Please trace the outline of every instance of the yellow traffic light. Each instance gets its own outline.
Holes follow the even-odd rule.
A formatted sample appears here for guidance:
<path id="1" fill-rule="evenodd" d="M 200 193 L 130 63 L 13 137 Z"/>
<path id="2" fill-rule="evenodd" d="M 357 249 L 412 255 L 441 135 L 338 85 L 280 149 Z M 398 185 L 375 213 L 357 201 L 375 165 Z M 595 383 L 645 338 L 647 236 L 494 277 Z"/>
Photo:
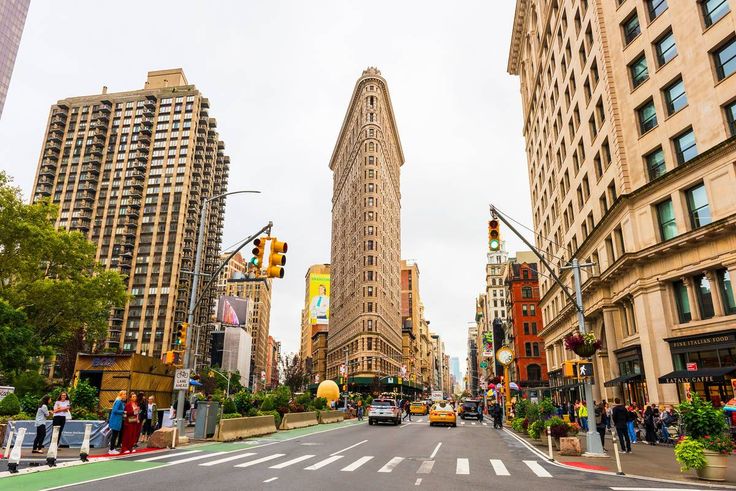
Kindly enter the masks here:
<path id="1" fill-rule="evenodd" d="M 170 351 L 166 351 L 168 352 L 165 352 L 164 362 L 167 364 L 173 364 L 175 360 L 174 359 L 174 352 Z"/>
<path id="2" fill-rule="evenodd" d="M 286 258 L 285 254 L 288 250 L 288 246 L 286 242 L 279 241 L 275 238 L 271 238 L 271 245 L 269 257 L 269 264 L 266 273 L 268 278 L 283 278 L 285 271 L 283 267 L 286 263 Z"/>
<path id="3" fill-rule="evenodd" d="M 181 322 L 177 327 L 175 339 L 175 343 L 178 347 L 182 347 L 186 346 L 186 340 L 188 325 L 189 324 L 185 322 Z"/>
<path id="4" fill-rule="evenodd" d="M 260 271 L 262 269 L 264 256 L 268 237 L 254 239 L 254 247 L 252 250 L 253 257 L 249 263 L 252 264 Z"/>
<path id="5" fill-rule="evenodd" d="M 496 251 L 500 250 L 501 245 L 500 228 L 500 224 L 498 220 L 494 218 L 488 222 L 488 233 L 489 247 L 490 251 Z"/>

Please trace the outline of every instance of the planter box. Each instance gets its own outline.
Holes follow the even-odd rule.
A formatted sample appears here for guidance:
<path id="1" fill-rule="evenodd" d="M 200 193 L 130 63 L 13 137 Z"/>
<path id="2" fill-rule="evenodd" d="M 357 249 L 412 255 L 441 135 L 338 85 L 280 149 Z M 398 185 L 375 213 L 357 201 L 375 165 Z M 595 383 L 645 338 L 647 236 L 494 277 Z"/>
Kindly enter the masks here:
<path id="1" fill-rule="evenodd" d="M 562 437 L 559 442 L 560 450 L 560 454 L 566 456 L 580 456 L 582 452 L 580 440 L 576 437 Z"/>
<path id="2" fill-rule="evenodd" d="M 220 420 L 217 441 L 231 441 L 238 440 L 254 436 L 260 436 L 276 432 L 275 419 L 273 415 L 248 417 L 225 419 Z"/>
<path id="3" fill-rule="evenodd" d="M 727 469 L 728 455 L 724 455 L 713 451 L 706 450 L 704 451 L 706 463 L 705 467 L 696 471 L 699 479 L 711 481 L 725 481 L 726 473 Z"/>

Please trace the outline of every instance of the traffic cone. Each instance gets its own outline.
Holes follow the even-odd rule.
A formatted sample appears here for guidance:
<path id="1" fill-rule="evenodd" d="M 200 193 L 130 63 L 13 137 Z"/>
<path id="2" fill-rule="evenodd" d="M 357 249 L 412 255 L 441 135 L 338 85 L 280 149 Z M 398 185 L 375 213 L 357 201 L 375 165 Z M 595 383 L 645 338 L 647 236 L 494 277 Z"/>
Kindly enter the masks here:
<path id="1" fill-rule="evenodd" d="M 52 436 L 51 440 L 47 454 L 46 462 L 49 467 L 55 467 L 56 465 L 57 454 L 59 434 L 59 426 L 53 426 L 52 432 Z"/>
<path id="2" fill-rule="evenodd" d="M 20 428 L 16 437 L 15 442 L 8 461 L 8 470 L 12 473 L 18 473 L 17 467 L 21 459 L 21 455 L 22 445 L 26 432 L 26 428 Z"/>
<path id="3" fill-rule="evenodd" d="M 87 423 L 85 426 L 85 431 L 84 435 L 83 442 L 80 449 L 80 459 L 84 462 L 88 462 L 88 457 L 90 445 L 90 437 L 92 425 Z"/>

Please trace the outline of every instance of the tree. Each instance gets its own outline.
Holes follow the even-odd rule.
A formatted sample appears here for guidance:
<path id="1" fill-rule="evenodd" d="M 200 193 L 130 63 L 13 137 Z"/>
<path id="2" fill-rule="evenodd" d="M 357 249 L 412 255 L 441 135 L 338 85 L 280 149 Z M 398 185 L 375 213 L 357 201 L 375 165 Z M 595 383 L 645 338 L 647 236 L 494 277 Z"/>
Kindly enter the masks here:
<path id="1" fill-rule="evenodd" d="M 24 312 L 14 308 L 4 300 L 0 299 L 0 347 L 0 380 L 4 383 L 10 383 L 13 378 L 31 366 L 31 357 L 38 355 L 40 351 L 34 331 L 28 323 L 27 317 Z"/>
<path id="2" fill-rule="evenodd" d="M 75 351 L 88 350 L 106 336 L 110 309 L 124 305 L 127 298 L 123 279 L 117 271 L 106 270 L 95 261 L 96 247 L 80 233 L 54 229 L 54 222 L 58 214 L 58 208 L 46 201 L 25 205 L 18 189 L 12 186 L 6 173 L 0 171 L 0 284 L 0 298 L 12 308 L 25 314 L 29 331 L 28 338 L 38 347 L 47 347 L 56 353 L 72 342 Z M 26 360 L 33 354 L 24 354 Z"/>
<path id="3" fill-rule="evenodd" d="M 290 390 L 293 393 L 301 391 L 308 382 L 308 375 L 301 363 L 300 358 L 298 354 L 289 355 L 283 356 L 281 362 L 281 371 L 283 375 L 284 383 Z"/>

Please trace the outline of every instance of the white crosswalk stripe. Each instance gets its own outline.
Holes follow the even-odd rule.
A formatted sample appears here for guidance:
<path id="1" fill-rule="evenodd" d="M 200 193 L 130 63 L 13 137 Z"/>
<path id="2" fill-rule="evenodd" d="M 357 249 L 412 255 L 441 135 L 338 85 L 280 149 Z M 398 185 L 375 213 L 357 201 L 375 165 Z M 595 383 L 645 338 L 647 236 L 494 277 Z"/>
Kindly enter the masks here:
<path id="1" fill-rule="evenodd" d="M 490 459 L 490 462 L 493 468 L 493 469 L 497 476 L 509 476 L 510 474 L 506 467 L 502 461 L 498 459 Z"/>
<path id="2" fill-rule="evenodd" d="M 335 455 L 337 456 L 332 456 L 305 468 L 305 470 L 317 470 L 331 463 L 343 458 L 343 456 L 339 455 Z"/>
<path id="3" fill-rule="evenodd" d="M 237 460 L 251 456 L 256 455 L 256 453 L 252 452 L 246 452 L 248 453 L 239 454 L 209 462 L 201 463 L 198 465 L 203 466 L 212 466 L 232 461 Z"/>
<path id="4" fill-rule="evenodd" d="M 417 471 L 417 474 L 427 474 L 431 473 L 433 467 L 435 462 L 434 460 L 423 461 L 422 463 Z"/>
<path id="5" fill-rule="evenodd" d="M 461 474 L 465 475 L 470 474 L 469 459 L 465 458 L 458 458 L 456 464 L 456 474 Z"/>
<path id="6" fill-rule="evenodd" d="M 348 472 L 352 472 L 359 468 L 367 462 L 374 458 L 373 456 L 365 456 L 360 458 L 351 464 L 341 469 L 341 471 Z"/>
<path id="7" fill-rule="evenodd" d="M 405 459 L 402 457 L 393 457 L 390 461 L 385 464 L 378 472 L 381 473 L 388 473 L 392 472 L 395 467 Z"/>
<path id="8" fill-rule="evenodd" d="M 192 450 L 190 451 L 180 452 L 178 453 L 161 455 L 138 460 L 135 461 L 139 462 L 149 462 L 169 458 L 182 456 L 201 452 L 198 450 Z"/>
<path id="9" fill-rule="evenodd" d="M 552 477 L 552 475 L 543 467 L 536 461 L 530 461 L 524 460 L 523 462 L 539 477 Z"/>
<path id="10" fill-rule="evenodd" d="M 286 454 L 277 453 L 264 457 L 233 466 L 239 468 L 244 468 L 248 467 L 279 458 Z"/>
<path id="11" fill-rule="evenodd" d="M 174 465 L 192 462 L 193 461 L 200 460 L 208 458 L 213 457 L 227 453 L 228 452 L 222 452 L 217 452 L 207 453 L 202 455 L 198 455 L 182 459 L 169 462 L 166 462 L 166 465 Z"/>
<path id="12" fill-rule="evenodd" d="M 270 466 L 271 469 L 281 469 L 314 457 L 314 455 L 305 455 L 298 457 L 276 465 Z"/>

